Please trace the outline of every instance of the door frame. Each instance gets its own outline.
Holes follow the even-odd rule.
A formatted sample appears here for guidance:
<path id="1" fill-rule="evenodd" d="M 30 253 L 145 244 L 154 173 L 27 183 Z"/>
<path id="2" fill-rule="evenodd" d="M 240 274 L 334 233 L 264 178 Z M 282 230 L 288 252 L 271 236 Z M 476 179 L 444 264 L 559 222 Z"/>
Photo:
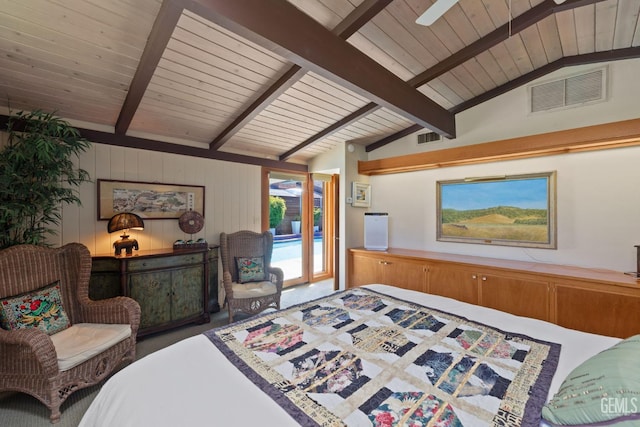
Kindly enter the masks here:
<path id="1" fill-rule="evenodd" d="M 284 174 L 304 177 L 307 184 L 310 178 L 309 173 L 303 172 L 295 172 L 273 168 L 262 167 L 261 190 L 262 202 L 261 217 L 262 231 L 269 231 L 269 198 L 270 186 L 269 177 L 272 172 L 276 173 L 281 172 Z M 302 269 L 302 273 L 300 277 L 285 280 L 283 284 L 284 288 L 309 282 L 311 276 L 309 272 L 309 265 L 310 253 L 308 241 L 310 236 L 309 231 L 313 229 L 308 226 L 308 221 L 304 221 L 301 227 L 302 245 L 302 258 L 303 262 Z M 308 186 L 303 186 L 303 193 L 301 196 L 303 200 L 301 204 L 302 208 L 301 217 L 305 219 L 309 217 Z"/>
<path id="2" fill-rule="evenodd" d="M 339 199 L 336 197 L 335 188 L 337 175 L 333 174 L 331 178 L 323 188 L 323 225 L 324 251 L 323 256 L 325 267 L 324 271 L 316 274 L 313 270 L 313 258 L 315 254 L 313 254 L 314 245 L 312 238 L 309 245 L 310 249 L 309 268 L 311 276 L 311 283 L 335 277 L 335 261 L 336 247 L 335 242 L 337 218 L 335 215 L 336 207 Z M 309 198 L 311 218 L 308 219 L 310 236 L 313 236 L 313 223 L 312 219 L 313 205 L 313 198 Z M 308 194 L 313 194 L 314 186 L 313 173 L 309 181 Z"/>
<path id="3" fill-rule="evenodd" d="M 336 284 L 337 280 L 335 272 L 338 260 L 336 238 L 338 219 L 337 215 L 339 200 L 337 196 L 337 175 L 332 181 L 323 197 L 325 201 L 323 220 L 325 248 L 324 249 L 325 271 L 316 275 L 313 272 L 313 197 L 314 185 L 311 173 L 295 172 L 273 168 L 262 167 L 261 174 L 261 229 L 265 231 L 269 230 L 269 196 L 270 184 L 269 177 L 272 172 L 276 173 L 281 172 L 288 175 L 304 176 L 306 185 L 304 185 L 301 217 L 303 221 L 301 228 L 302 242 L 302 254 L 303 264 L 301 277 L 285 280 L 283 286 L 287 287 L 305 283 L 312 283 L 333 277 Z"/>

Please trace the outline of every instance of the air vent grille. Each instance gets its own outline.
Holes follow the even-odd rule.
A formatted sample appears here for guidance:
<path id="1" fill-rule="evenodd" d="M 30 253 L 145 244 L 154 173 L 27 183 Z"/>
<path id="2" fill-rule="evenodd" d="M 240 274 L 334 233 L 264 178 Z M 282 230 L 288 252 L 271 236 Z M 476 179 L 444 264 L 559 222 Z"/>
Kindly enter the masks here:
<path id="1" fill-rule="evenodd" d="M 537 112 L 578 105 L 590 102 L 603 100 L 605 96 L 605 82 L 606 76 L 605 69 L 599 69 L 599 70 L 577 75 L 560 80 L 545 83 L 530 87 L 531 112 Z"/>
<path id="2" fill-rule="evenodd" d="M 419 134 L 418 137 L 418 144 L 423 144 L 431 142 L 438 141 L 442 138 L 441 137 L 438 133 L 434 132 L 428 132 L 430 133 Z"/>

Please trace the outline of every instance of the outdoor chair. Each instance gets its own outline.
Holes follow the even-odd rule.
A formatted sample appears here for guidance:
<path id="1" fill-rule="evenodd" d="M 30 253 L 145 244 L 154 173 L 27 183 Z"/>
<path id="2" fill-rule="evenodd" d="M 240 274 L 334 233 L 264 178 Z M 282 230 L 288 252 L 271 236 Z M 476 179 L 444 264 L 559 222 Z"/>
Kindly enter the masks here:
<path id="1" fill-rule="evenodd" d="M 100 382 L 123 363 L 135 361 L 136 336 L 140 320 L 140 307 L 135 300 L 123 296 L 97 301 L 89 300 L 88 292 L 92 261 L 88 248 L 78 243 L 71 243 L 55 249 L 31 245 L 18 245 L 0 251 L 0 392 L 10 391 L 27 393 L 35 397 L 50 409 L 50 420 L 53 424 L 61 419 L 60 406 L 73 392 Z"/>
<path id="2" fill-rule="evenodd" d="M 225 233 L 220 233 L 220 249 L 223 272 L 223 282 L 225 294 L 224 304 L 228 306 L 229 323 L 233 322 L 234 314 L 240 312 L 251 315 L 256 314 L 268 308 L 279 309 L 284 275 L 280 268 L 271 266 L 271 260 L 273 248 L 273 235 L 268 231 L 260 233 L 244 230 L 229 234 Z"/>

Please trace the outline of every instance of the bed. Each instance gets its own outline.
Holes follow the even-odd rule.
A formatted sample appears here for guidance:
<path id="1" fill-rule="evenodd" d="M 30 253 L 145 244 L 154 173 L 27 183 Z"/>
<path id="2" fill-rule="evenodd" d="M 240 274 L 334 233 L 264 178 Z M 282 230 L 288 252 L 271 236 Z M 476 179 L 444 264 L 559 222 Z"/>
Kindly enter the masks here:
<path id="1" fill-rule="evenodd" d="M 540 407 L 554 396 L 570 372 L 593 356 L 622 343 L 620 339 L 566 329 L 544 321 L 520 317 L 438 296 L 376 284 L 337 293 L 315 301 L 207 331 L 144 357 L 116 374 L 106 382 L 84 415 L 79 427 L 116 426 L 137 426 L 218 425 L 223 426 L 382 425 L 386 422 L 379 408 L 391 412 L 415 397 L 415 391 L 406 385 L 422 375 L 426 385 L 431 381 L 435 391 L 428 396 L 440 396 L 462 367 L 461 361 L 444 373 L 437 370 L 447 346 L 461 346 L 459 353 L 467 351 L 469 360 L 499 354 L 504 360 L 494 363 L 490 360 L 474 372 L 476 383 L 467 375 L 465 389 L 481 389 L 478 396 L 457 391 L 453 410 L 446 402 L 440 405 L 441 425 L 549 425 L 540 418 Z M 381 340 L 372 357 L 346 361 L 345 352 L 331 363 L 349 365 L 351 380 L 348 385 L 335 376 L 323 391 L 317 384 L 300 392 L 308 380 L 292 379 L 290 371 L 302 372 L 308 364 L 330 363 L 325 360 L 335 347 L 362 346 L 373 332 L 384 335 L 409 313 L 422 313 L 422 320 L 412 323 L 413 332 Z M 264 324 L 277 325 L 279 333 L 295 323 L 321 309 L 324 315 L 313 317 L 312 328 L 276 344 L 264 342 Z M 515 367 L 530 358 L 534 361 L 526 369 L 533 378 L 530 393 L 536 397 L 518 407 L 518 391 L 511 394 L 511 384 L 527 380 Z M 503 334 L 501 344 L 485 339 L 474 344 L 474 333 L 484 329 Z M 482 405 L 495 409 L 517 407 L 507 417 L 487 415 Z M 383 377 L 402 364 L 405 357 L 424 362 L 405 366 L 393 377 Z M 347 305 L 347 301 L 362 311 L 346 314 L 329 305 Z M 424 351 L 423 342 L 440 335 L 444 340 Z M 339 336 L 319 339 L 330 329 L 337 331 Z M 294 320 L 281 321 L 287 309 Z M 277 361 L 280 356 L 291 358 L 284 363 Z M 450 323 L 453 319 L 462 319 L 461 325 Z M 384 320 L 377 319 L 378 312 L 385 314 Z M 315 359 L 305 346 L 312 346 Z M 348 400 L 356 399 L 355 409 Z M 359 375 L 362 384 L 352 380 Z M 296 364 L 302 354 L 307 358 Z M 458 417 L 458 401 L 462 408 Z"/>

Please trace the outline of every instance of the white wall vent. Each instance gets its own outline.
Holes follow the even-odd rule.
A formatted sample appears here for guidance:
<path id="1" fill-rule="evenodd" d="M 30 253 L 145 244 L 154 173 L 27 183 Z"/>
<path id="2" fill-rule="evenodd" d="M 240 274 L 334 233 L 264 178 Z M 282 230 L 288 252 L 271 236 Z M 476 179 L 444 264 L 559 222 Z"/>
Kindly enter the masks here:
<path id="1" fill-rule="evenodd" d="M 530 105 L 532 113 L 576 106 L 588 103 L 602 101 L 606 99 L 606 67 L 601 69 L 579 74 L 559 80 L 544 83 L 536 85 L 530 86 Z"/>
<path id="2" fill-rule="evenodd" d="M 417 142 L 419 145 L 431 142 L 438 141 L 442 138 L 441 137 L 438 133 L 434 132 L 427 132 L 429 133 L 418 134 L 417 137 Z"/>

